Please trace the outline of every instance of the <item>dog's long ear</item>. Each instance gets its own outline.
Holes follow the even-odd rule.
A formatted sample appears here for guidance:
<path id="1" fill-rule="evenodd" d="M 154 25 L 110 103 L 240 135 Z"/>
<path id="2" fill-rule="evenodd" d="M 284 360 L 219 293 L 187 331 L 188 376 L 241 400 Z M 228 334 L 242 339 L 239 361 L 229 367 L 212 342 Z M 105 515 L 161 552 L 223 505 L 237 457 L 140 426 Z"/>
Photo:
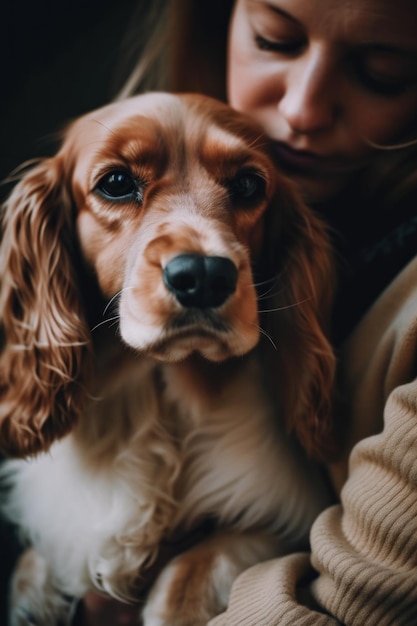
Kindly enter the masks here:
<path id="1" fill-rule="evenodd" d="M 4 205 L 2 218 L 3 232 L 0 253 L 0 308 L 3 339 L 3 347 L 0 359 L 0 448 L 6 455 L 27 456 L 49 448 L 52 441 L 66 434 L 71 428 L 79 412 L 83 397 L 83 380 L 88 361 L 89 335 L 73 265 L 71 202 L 64 183 L 65 177 L 60 160 L 56 157 L 42 161 L 23 176 Z"/>
<path id="2" fill-rule="evenodd" d="M 275 348 L 265 345 L 268 375 L 273 377 L 272 387 L 277 393 L 277 401 L 284 415 L 288 430 L 294 431 L 302 445 L 312 457 L 327 461 L 335 455 L 337 447 L 332 409 L 332 397 L 335 369 L 335 357 L 329 340 L 331 310 L 335 285 L 335 274 L 330 243 L 324 225 L 303 203 L 289 181 L 281 180 L 266 216 L 266 233 L 264 266 L 275 272 L 276 281 L 269 291 L 271 296 L 260 300 L 260 310 L 266 311 L 261 318 L 262 326 L 275 344 Z"/>

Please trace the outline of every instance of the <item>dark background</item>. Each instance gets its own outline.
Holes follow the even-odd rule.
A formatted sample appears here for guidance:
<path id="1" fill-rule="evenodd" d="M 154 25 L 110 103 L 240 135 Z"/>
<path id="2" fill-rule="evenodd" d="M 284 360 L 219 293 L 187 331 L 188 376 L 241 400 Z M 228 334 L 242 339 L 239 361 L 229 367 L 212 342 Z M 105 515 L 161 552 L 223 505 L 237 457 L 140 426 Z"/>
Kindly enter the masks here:
<path id="1" fill-rule="evenodd" d="M 120 86 L 122 61 L 127 30 L 134 28 L 134 21 L 141 18 L 135 12 L 135 0 L 38 0 L 20 2 L 16 1 L 2 8 L 0 15 L 0 181 L 14 168 L 29 158 L 43 156 L 51 151 L 50 135 L 61 128 L 62 124 L 82 113 L 103 104 L 112 99 L 116 87 Z"/>
<path id="2" fill-rule="evenodd" d="M 126 53 L 126 34 L 135 28 L 135 20 L 140 19 L 135 8 L 135 0 L 49 0 L 16 1 L 2 7 L 0 14 L 0 181 L 4 180 L 20 163 L 34 157 L 42 157 L 53 153 L 56 143 L 50 139 L 64 124 L 73 118 L 112 99 L 123 78 L 123 57 Z M 5 602 L 7 583 L 11 567 L 17 554 L 17 547 L 10 529 L 0 522 L 0 626 L 6 626 Z M 0 186 L 0 201 L 8 193 L 9 185 Z"/>

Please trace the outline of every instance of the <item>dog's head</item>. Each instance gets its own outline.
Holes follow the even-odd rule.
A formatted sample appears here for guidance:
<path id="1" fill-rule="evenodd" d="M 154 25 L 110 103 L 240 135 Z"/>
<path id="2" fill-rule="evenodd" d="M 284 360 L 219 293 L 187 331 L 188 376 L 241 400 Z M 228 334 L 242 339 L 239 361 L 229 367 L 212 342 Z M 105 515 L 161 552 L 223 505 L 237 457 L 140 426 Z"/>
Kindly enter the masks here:
<path id="1" fill-rule="evenodd" d="M 330 348 L 322 329 L 329 309 L 332 278 L 330 254 L 323 227 L 299 199 L 288 180 L 277 172 L 266 140 L 257 124 L 223 104 L 201 96 L 152 93 L 110 105 L 84 116 L 70 126 L 57 156 L 41 162 L 23 176 L 7 201 L 3 215 L 4 233 L 1 254 L 1 306 L 5 343 L 0 364 L 1 419 L 1 448 L 11 454 L 26 455 L 48 448 L 52 441 L 68 432 L 83 406 L 92 349 L 87 295 L 82 293 L 80 274 L 85 266 L 93 270 L 100 295 L 117 306 L 120 336 L 131 348 L 160 360 L 177 362 L 196 352 L 213 362 L 244 355 L 257 345 L 262 328 L 277 345 L 277 377 L 281 403 L 304 443 L 316 441 L 309 446 L 316 453 L 325 442 L 324 413 L 328 408 L 333 362 Z M 262 291 L 272 294 L 258 306 L 257 281 Z M 260 317 L 262 307 L 270 311 Z"/>

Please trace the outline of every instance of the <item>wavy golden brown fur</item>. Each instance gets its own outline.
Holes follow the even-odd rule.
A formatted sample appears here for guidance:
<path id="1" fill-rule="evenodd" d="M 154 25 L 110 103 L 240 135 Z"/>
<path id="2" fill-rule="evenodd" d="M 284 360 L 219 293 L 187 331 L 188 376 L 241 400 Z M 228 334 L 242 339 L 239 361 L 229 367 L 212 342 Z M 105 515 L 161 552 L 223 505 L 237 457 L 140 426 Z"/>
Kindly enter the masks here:
<path id="1" fill-rule="evenodd" d="M 56 183 L 64 176 L 56 160 L 45 160 L 28 173 L 14 190 L 7 202 L 3 216 L 4 231 L 0 260 L 2 270 L 1 285 L 1 311 L 6 343 L 1 359 L 0 380 L 1 449 L 13 455 L 25 455 L 47 449 L 53 440 L 68 433 L 82 406 L 85 393 L 84 380 L 90 342 L 74 268 L 74 249 L 71 201 L 64 186 Z"/>
<path id="2" fill-rule="evenodd" d="M 203 517 L 214 517 L 225 530 L 173 561 L 159 576 L 145 610 L 145 624 L 185 624 L 190 614 L 196 626 L 222 608 L 233 578 L 248 565 L 303 543 L 316 513 L 329 501 L 316 485 L 317 475 L 307 456 L 328 459 L 334 447 L 331 412 L 334 358 L 326 333 L 333 289 L 332 259 L 324 227 L 298 197 L 289 181 L 277 172 L 267 141 L 257 125 L 220 102 L 199 96 L 150 93 L 96 110 L 70 125 L 58 155 L 40 162 L 24 174 L 6 203 L 3 215 L 4 234 L 1 251 L 1 314 L 5 340 L 0 362 L 1 398 L 0 433 L 1 451 L 15 457 L 37 456 L 30 462 L 9 461 L 4 472 L 13 487 L 6 512 L 21 525 L 40 556 L 30 554 L 31 565 L 45 558 L 50 572 L 47 583 L 28 582 L 25 566 L 17 572 L 15 589 L 26 589 L 24 598 L 13 594 L 15 611 L 29 601 L 40 625 L 53 623 L 68 606 L 51 592 L 57 585 L 65 595 L 80 596 L 94 585 L 117 597 L 132 600 L 139 573 L 156 557 L 160 544 L 179 526 L 193 528 Z M 188 571 L 189 603 L 185 607 L 188 617 L 179 615 L 174 591 L 182 582 Z M 302 447 L 287 435 L 294 431 Z M 214 583 L 216 594 L 205 597 Z M 191 574 L 197 562 L 199 575 Z M 105 318 L 96 317 L 105 308 Z"/>

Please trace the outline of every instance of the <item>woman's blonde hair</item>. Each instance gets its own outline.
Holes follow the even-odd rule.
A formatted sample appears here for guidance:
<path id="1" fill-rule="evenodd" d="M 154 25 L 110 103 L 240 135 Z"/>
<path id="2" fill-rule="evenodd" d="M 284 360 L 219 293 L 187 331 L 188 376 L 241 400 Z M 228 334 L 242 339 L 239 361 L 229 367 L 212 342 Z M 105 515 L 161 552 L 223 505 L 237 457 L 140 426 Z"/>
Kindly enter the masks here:
<path id="1" fill-rule="evenodd" d="M 121 99 L 142 91 L 163 90 L 174 92 L 198 92 L 226 101 L 227 38 L 230 19 L 235 0 L 138 0 L 138 6 L 133 17 L 133 25 L 123 45 L 123 66 L 119 74 L 126 77 L 119 87 L 116 99 Z M 405 145 L 376 147 L 376 157 L 362 177 L 360 195 L 367 201 L 377 199 L 381 208 L 394 206 L 412 193 L 417 193 L 417 110 L 416 121 L 411 137 L 405 139 Z"/>
<path id="2" fill-rule="evenodd" d="M 129 75 L 118 91 L 117 99 L 121 99 L 140 92 L 154 90 L 165 90 L 173 92 L 197 92 L 226 100 L 226 52 L 228 28 L 234 0 L 140 0 L 133 18 L 134 25 L 128 34 L 123 47 L 124 65 L 119 74 Z"/>

